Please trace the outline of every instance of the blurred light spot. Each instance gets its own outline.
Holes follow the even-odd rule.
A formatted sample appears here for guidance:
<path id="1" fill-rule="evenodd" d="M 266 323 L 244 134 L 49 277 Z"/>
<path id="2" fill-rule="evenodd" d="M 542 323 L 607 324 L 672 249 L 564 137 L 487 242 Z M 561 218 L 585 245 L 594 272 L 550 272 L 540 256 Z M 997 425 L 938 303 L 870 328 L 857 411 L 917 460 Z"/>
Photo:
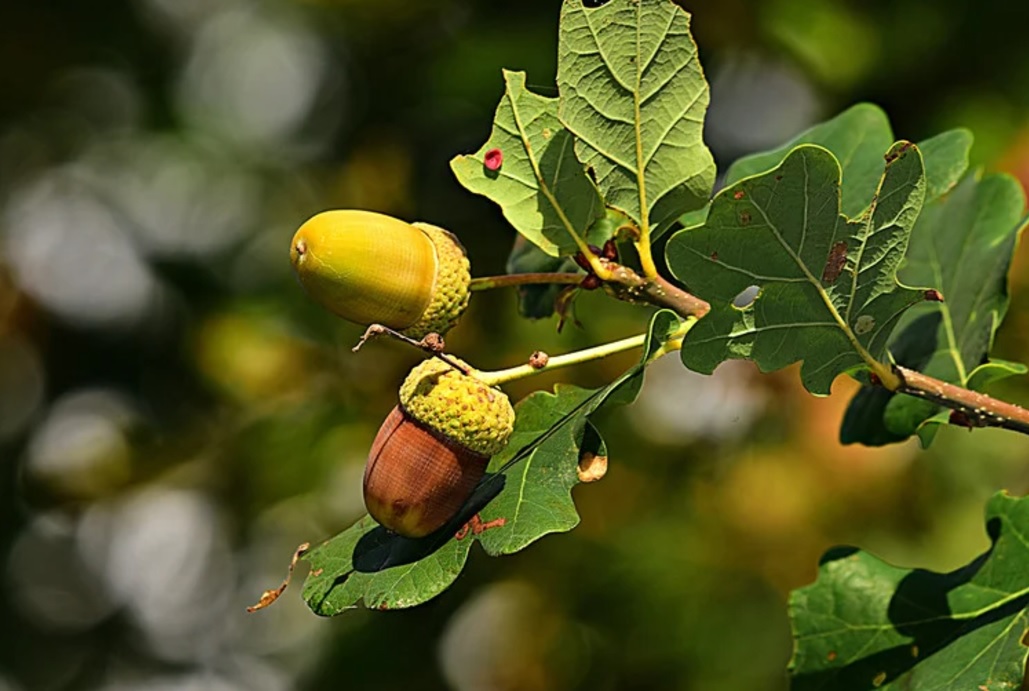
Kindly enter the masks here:
<path id="1" fill-rule="evenodd" d="M 72 171 L 56 171 L 15 194 L 3 218 L 7 229 L 6 248 L 16 282 L 26 292 L 67 321 L 90 326 L 116 325 L 123 326 L 138 322 L 146 313 L 154 298 L 156 286 L 149 268 L 140 258 L 116 222 L 110 210 L 73 177 Z"/>
<path id="2" fill-rule="evenodd" d="M 0 691 L 22 691 L 22 687 L 18 685 L 12 680 L 7 677 L 0 674 Z"/>
<path id="3" fill-rule="evenodd" d="M 687 370 L 677 356 L 668 356 L 659 360 L 647 368 L 645 385 L 639 398 L 629 409 L 630 418 L 641 435 L 658 443 L 679 444 L 691 441 L 697 438 L 726 439 L 745 435 L 750 425 L 766 406 L 766 395 L 752 383 L 753 366 L 742 361 L 727 361 L 721 364 L 712 375 L 703 375 Z"/>
<path id="4" fill-rule="evenodd" d="M 243 144 L 277 145 L 286 143 L 299 132 L 313 107 L 327 72 L 328 58 L 326 51 L 311 32 L 281 16 L 265 17 L 252 11 L 228 10 L 207 21 L 199 31 L 179 86 L 179 100 L 188 118 L 196 125 L 211 127 L 221 135 Z"/>
<path id="5" fill-rule="evenodd" d="M 0 336 L 0 442 L 18 433 L 37 410 L 42 400 L 44 390 L 45 374 L 39 358 L 34 348 L 28 343 L 15 335 L 5 337 Z"/>
<path id="6" fill-rule="evenodd" d="M 120 503 L 93 506 L 82 520 L 78 546 L 84 560 L 102 577 L 114 598 L 128 608 L 155 654 L 165 659 L 177 661 L 214 659 L 218 657 L 228 629 L 228 613 L 235 576 L 232 557 L 219 515 L 209 499 L 197 493 L 183 490 L 148 489 Z"/>
<path id="7" fill-rule="evenodd" d="M 229 7 L 242 4 L 240 0 L 139 0 L 139 6 L 157 22 L 167 27 L 185 31 L 195 30 L 200 24 L 212 15 Z"/>
<path id="8" fill-rule="evenodd" d="M 554 682 L 546 666 L 548 651 L 561 622 L 553 613 L 544 608 L 536 591 L 524 583 L 507 582 L 489 586 L 465 602 L 448 623 L 439 644 L 439 656 L 444 677 L 454 691 L 501 691 L 511 689 L 528 690 L 554 688 Z"/>
<path id="9" fill-rule="evenodd" d="M 376 431 L 363 426 L 337 426 L 325 434 L 318 442 L 312 454 L 313 458 L 309 461 L 313 466 L 333 469 L 328 480 L 321 489 L 320 499 L 326 513 L 332 521 L 342 524 L 356 520 L 366 512 L 363 495 L 363 475 L 368 449 Z"/>
<path id="10" fill-rule="evenodd" d="M 131 671 L 119 670 L 112 674 L 108 683 L 101 687 L 103 691 L 289 691 L 295 687 L 292 682 L 281 670 L 258 658 L 247 656 L 235 656 L 231 658 L 219 660 L 215 668 L 189 673 L 156 675 Z"/>
<path id="11" fill-rule="evenodd" d="M 108 190 L 108 197 L 124 216 L 126 228 L 136 235 L 147 253 L 159 256 L 211 255 L 227 247 L 252 228 L 260 211 L 260 191 L 256 178 L 243 170 L 237 162 L 225 160 L 202 148 L 176 139 L 155 137 L 131 142 L 121 147 L 107 147 L 88 160 L 98 185 Z"/>
<path id="12" fill-rule="evenodd" d="M 305 345 L 290 335 L 283 324 L 273 317 L 256 312 L 236 312 L 213 316 L 201 326 L 198 344 L 198 365 L 205 376 L 222 390 L 240 401 L 265 404 L 272 400 L 304 390 L 309 384 L 309 354 Z"/>
<path id="13" fill-rule="evenodd" d="M 200 672 L 200 673 L 160 676 L 136 673 L 130 676 L 138 677 L 131 680 L 115 680 L 102 687 L 102 691 L 242 691 L 244 687 L 239 686 L 213 672 Z"/>
<path id="14" fill-rule="evenodd" d="M 70 114 L 77 115 L 99 134 L 135 129 L 139 123 L 141 111 L 140 99 L 135 87 L 123 73 L 107 69 L 80 68 L 72 70 L 61 78 L 56 87 L 61 109 Z"/>
<path id="15" fill-rule="evenodd" d="M 769 32 L 801 61 L 810 73 L 836 90 L 842 91 L 869 75 L 880 52 L 878 41 L 880 34 L 871 23 L 867 13 L 836 0 L 773 0 L 762 5 L 763 21 Z"/>
<path id="16" fill-rule="evenodd" d="M 102 390 L 85 390 L 63 396 L 50 409 L 45 420 L 36 429 L 28 447 L 27 471 L 33 479 L 62 494 L 77 497 L 96 497 L 124 484 L 129 477 L 132 451 L 127 435 L 137 421 L 137 416 L 129 401 L 114 392 Z"/>
<path id="17" fill-rule="evenodd" d="M 97 624 L 114 610 L 114 604 L 106 597 L 100 581 L 84 568 L 76 553 L 73 532 L 67 522 L 44 515 L 33 520 L 18 537 L 12 549 L 8 564 L 12 600 L 38 628 L 68 632 L 85 630 Z"/>
<path id="18" fill-rule="evenodd" d="M 705 125 L 705 139 L 719 159 L 731 161 L 743 155 L 777 146 L 812 123 L 819 116 L 819 103 L 808 81 L 799 73 L 785 64 L 763 60 L 753 56 L 741 56 L 725 62 L 714 71 L 711 81 L 711 103 Z"/>

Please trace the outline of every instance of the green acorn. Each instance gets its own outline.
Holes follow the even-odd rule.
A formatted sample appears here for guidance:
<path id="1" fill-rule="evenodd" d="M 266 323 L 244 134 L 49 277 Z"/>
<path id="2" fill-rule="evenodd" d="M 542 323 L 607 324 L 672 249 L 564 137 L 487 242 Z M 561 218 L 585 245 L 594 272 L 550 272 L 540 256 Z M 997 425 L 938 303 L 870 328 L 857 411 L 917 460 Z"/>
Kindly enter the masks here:
<path id="1" fill-rule="evenodd" d="M 292 264 L 303 287 L 312 298 L 337 315 L 362 325 L 383 324 L 413 338 L 421 338 L 432 332 L 443 334 L 455 324 L 468 304 L 470 268 L 464 249 L 454 235 L 438 227 L 423 223 L 409 223 L 379 213 L 357 210 L 333 210 L 320 213 L 305 222 L 293 236 L 290 252 Z"/>
<path id="2" fill-rule="evenodd" d="M 366 506 L 374 519 L 389 530 L 408 537 L 423 537 L 437 530 L 455 516 L 483 476 L 490 459 L 505 447 L 512 432 L 515 413 L 506 395 L 469 374 L 464 374 L 437 358 L 430 358 L 414 368 L 401 386 L 400 400 L 381 427 L 371 447 L 364 475 L 364 495 Z"/>

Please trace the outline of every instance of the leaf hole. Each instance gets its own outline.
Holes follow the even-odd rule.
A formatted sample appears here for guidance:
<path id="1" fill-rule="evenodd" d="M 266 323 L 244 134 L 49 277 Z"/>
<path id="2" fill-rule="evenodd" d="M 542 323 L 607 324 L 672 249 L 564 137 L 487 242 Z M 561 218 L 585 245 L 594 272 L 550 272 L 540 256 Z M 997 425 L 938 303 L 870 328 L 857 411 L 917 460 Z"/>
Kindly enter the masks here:
<path id="1" fill-rule="evenodd" d="M 737 295 L 733 300 L 733 307 L 742 310 L 748 309 L 754 304 L 760 293 L 760 287 L 756 285 L 751 285 L 746 288 Z"/>

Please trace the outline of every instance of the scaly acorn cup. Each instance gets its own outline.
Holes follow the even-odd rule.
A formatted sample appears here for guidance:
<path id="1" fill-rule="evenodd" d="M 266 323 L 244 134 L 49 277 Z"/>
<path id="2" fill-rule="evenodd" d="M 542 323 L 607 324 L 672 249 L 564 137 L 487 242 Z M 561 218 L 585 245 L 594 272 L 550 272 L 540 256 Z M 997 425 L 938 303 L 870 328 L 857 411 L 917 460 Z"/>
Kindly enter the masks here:
<path id="1" fill-rule="evenodd" d="M 317 214 L 302 225 L 293 237 L 290 251 L 291 261 L 301 283 L 312 298 L 337 315 L 362 325 L 381 324 L 418 339 L 431 332 L 443 334 L 455 324 L 469 302 L 470 266 L 463 247 L 449 231 L 424 223 L 409 223 L 379 213 L 357 210 L 333 210 Z"/>
<path id="2" fill-rule="evenodd" d="M 370 515 L 385 528 L 407 537 L 423 537 L 435 531 L 456 515 L 482 477 L 491 457 L 505 447 L 512 432 L 515 414 L 507 396 L 497 389 L 488 386 L 471 374 L 464 374 L 437 358 L 429 358 L 414 368 L 400 387 L 400 400 L 381 427 L 371 447 L 364 475 L 364 499 Z"/>

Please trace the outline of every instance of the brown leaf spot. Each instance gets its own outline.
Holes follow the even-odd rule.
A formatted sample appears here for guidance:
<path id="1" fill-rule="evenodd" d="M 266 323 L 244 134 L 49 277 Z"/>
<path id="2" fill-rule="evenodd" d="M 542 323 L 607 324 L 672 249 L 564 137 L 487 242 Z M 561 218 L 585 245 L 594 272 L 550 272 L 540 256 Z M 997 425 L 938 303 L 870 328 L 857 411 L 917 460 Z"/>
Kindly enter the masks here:
<path id="1" fill-rule="evenodd" d="M 719 256 L 717 251 L 715 251 L 711 253 L 710 258 L 712 261 L 718 261 Z"/>
<path id="2" fill-rule="evenodd" d="M 747 211 L 742 211 L 739 215 L 739 221 L 741 225 L 749 225 L 752 219 L 751 214 Z"/>
<path id="3" fill-rule="evenodd" d="M 944 302 L 943 294 L 939 291 L 934 289 L 929 289 L 924 291 L 924 298 L 926 301 L 937 302 Z"/>
<path id="4" fill-rule="evenodd" d="M 551 138 L 552 134 L 552 130 L 549 128 L 545 127 L 542 131 L 542 135 L 544 139 L 548 139 Z"/>
<path id="5" fill-rule="evenodd" d="M 288 586 L 296 565 L 302 555 L 310 549 L 310 543 L 305 542 L 299 546 L 295 551 L 288 569 L 287 576 L 281 585 L 274 589 L 268 590 L 263 593 L 257 603 L 246 608 L 246 611 L 250 613 L 263 609 L 274 603 L 282 594 Z"/>
<path id="6" fill-rule="evenodd" d="M 839 241 L 834 243 L 829 252 L 827 260 L 822 273 L 822 281 L 826 283 L 834 283 L 839 276 L 846 264 L 848 246 L 845 241 Z"/>
<path id="7" fill-rule="evenodd" d="M 595 482 L 603 478 L 607 472 L 608 464 L 608 457 L 595 454 L 588 452 L 584 452 L 580 457 L 577 470 L 578 478 L 580 482 L 585 483 Z"/>
<path id="8" fill-rule="evenodd" d="M 744 190 L 741 189 L 736 191 L 733 194 L 733 198 L 736 200 L 740 200 L 744 198 L 745 194 Z"/>
<path id="9" fill-rule="evenodd" d="M 836 660 L 837 658 L 837 653 L 834 651 L 830 651 L 827 655 L 827 660 L 831 662 Z"/>

